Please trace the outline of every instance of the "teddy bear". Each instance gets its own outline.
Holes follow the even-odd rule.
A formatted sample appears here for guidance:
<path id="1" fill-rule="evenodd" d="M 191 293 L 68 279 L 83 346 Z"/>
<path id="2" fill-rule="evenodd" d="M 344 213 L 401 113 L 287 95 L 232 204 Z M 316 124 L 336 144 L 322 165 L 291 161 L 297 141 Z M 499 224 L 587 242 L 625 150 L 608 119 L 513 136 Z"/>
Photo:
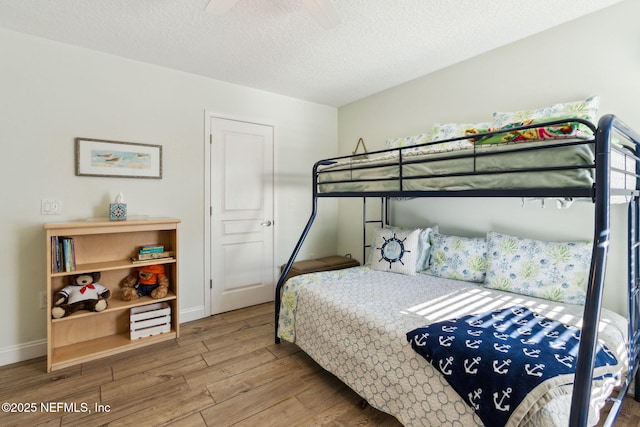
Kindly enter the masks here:
<path id="1" fill-rule="evenodd" d="M 130 301 L 143 296 L 149 296 L 155 299 L 163 298 L 168 294 L 169 280 L 165 274 L 165 270 L 163 265 L 147 265 L 137 268 L 137 272 L 126 277 L 122 283 L 122 299 L 125 301 Z"/>
<path id="2" fill-rule="evenodd" d="M 108 306 L 107 300 L 111 294 L 109 289 L 98 283 L 101 275 L 99 272 L 72 275 L 68 276 L 69 284 L 59 291 L 55 293 L 53 300 L 53 305 L 51 314 L 54 319 L 65 317 L 79 310 L 87 310 L 97 312 L 105 310 Z"/>

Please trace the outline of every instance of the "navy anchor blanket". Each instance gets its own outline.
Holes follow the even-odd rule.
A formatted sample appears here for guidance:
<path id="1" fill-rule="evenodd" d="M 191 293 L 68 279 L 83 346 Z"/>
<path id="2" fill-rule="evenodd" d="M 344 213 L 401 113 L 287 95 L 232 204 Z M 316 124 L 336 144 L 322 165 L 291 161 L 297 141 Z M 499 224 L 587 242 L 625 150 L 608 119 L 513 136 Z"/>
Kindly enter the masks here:
<path id="1" fill-rule="evenodd" d="M 438 370 L 456 391 L 473 409 L 486 426 L 506 426 L 512 416 L 511 424 L 517 424 L 528 410 L 530 400 L 536 401 L 540 397 L 535 393 L 527 398 L 530 391 L 543 392 L 545 387 L 539 387 L 544 383 L 550 387 L 572 383 L 579 343 L 580 330 L 537 314 L 522 305 L 435 323 L 407 332 L 407 338 L 413 348 Z M 617 365 L 617 360 L 611 351 L 598 343 L 595 367 Z"/>

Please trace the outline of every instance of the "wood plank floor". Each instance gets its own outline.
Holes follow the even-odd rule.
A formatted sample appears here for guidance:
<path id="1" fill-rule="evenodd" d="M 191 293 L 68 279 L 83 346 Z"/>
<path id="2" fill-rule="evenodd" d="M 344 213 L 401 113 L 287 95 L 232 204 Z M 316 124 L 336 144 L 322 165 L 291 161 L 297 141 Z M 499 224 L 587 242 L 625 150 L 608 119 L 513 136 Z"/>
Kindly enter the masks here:
<path id="1" fill-rule="evenodd" d="M 183 324 L 178 339 L 47 374 L 44 357 L 0 367 L 0 402 L 9 402 L 17 412 L 0 411 L 0 426 L 107 426 L 129 425 L 150 426 L 174 425 L 179 426 L 302 426 L 317 425 L 356 426 L 400 426 L 397 420 L 368 406 L 362 407 L 360 397 L 320 367 L 294 345 L 284 342 L 278 345 L 273 343 L 273 304 L 264 304 Z M 640 404 L 627 397 L 616 427 L 636 427 L 640 425 Z"/>

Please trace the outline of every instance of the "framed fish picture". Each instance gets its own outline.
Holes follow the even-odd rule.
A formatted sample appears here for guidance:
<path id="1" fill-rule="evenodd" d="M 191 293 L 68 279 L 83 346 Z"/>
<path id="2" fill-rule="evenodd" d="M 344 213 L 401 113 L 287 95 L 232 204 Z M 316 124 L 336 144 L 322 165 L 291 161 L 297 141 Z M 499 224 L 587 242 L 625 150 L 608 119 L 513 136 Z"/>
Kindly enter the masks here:
<path id="1" fill-rule="evenodd" d="M 75 145 L 76 159 L 75 163 L 77 176 L 90 176 L 136 178 L 153 178 L 158 179 L 162 178 L 162 146 L 157 145 L 83 138 L 75 138 Z"/>

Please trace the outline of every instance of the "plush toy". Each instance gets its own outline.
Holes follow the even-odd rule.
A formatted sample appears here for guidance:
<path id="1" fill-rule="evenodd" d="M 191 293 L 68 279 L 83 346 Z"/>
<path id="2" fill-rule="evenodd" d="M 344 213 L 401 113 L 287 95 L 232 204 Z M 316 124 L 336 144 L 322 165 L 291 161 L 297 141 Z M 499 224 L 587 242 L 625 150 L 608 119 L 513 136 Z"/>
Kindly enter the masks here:
<path id="1" fill-rule="evenodd" d="M 111 295 L 110 290 L 98 283 L 100 276 L 100 272 L 94 272 L 69 276 L 69 285 L 54 294 L 52 312 L 52 318 L 57 319 L 67 316 L 79 310 L 86 310 L 98 312 L 105 310 L 108 305 L 107 300 Z"/>
<path id="2" fill-rule="evenodd" d="M 128 276 L 123 280 L 122 287 L 122 299 L 125 301 L 130 301 L 143 296 L 150 296 L 156 299 L 162 298 L 166 296 L 168 292 L 169 281 L 165 273 L 164 265 L 149 265 L 137 268 L 136 273 Z"/>

